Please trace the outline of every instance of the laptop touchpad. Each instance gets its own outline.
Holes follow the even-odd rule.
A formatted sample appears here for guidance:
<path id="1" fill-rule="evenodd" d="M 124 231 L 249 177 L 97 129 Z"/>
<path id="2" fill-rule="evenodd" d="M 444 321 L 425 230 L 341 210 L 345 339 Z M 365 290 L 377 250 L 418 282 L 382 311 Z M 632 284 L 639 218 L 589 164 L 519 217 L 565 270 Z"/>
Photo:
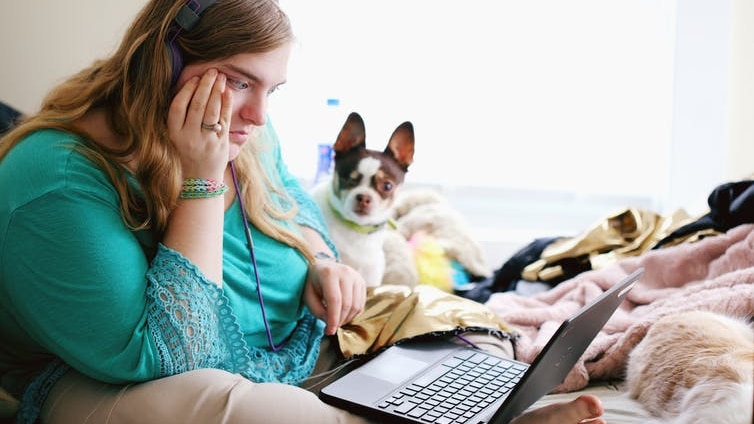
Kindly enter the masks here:
<path id="1" fill-rule="evenodd" d="M 383 354 L 368 362 L 359 369 L 359 372 L 367 375 L 371 377 L 391 382 L 395 384 L 399 383 L 421 371 L 426 367 L 427 362 L 416 359 L 403 354 L 399 351 L 395 350 L 387 350 Z"/>

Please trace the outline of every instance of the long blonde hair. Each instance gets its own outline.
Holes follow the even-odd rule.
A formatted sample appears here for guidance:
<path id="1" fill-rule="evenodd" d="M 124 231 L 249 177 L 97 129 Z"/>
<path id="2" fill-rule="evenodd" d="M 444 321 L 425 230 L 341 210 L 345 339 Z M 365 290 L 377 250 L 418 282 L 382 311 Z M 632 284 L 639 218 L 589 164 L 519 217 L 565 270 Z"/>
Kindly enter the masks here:
<path id="1" fill-rule="evenodd" d="M 79 134 L 86 137 L 70 123 L 96 108 L 105 109 L 110 127 L 125 142 L 115 149 L 91 143 L 82 151 L 109 176 L 120 196 L 120 209 L 125 223 L 132 229 L 150 229 L 160 237 L 176 204 L 181 185 L 180 164 L 173 145 L 167 137 L 166 115 L 173 95 L 172 78 L 174 67 L 167 41 L 175 26 L 174 19 L 187 0 L 151 0 L 140 12 L 127 31 L 119 47 L 110 57 L 96 61 L 55 88 L 46 96 L 38 113 L 29 116 L 0 141 L 0 162 L 9 150 L 31 132 L 45 128 L 54 128 Z M 181 54 L 183 64 L 218 60 L 242 53 L 266 52 L 293 41 L 294 37 L 289 19 L 274 0 L 219 0 L 204 11 L 195 26 L 174 39 L 174 44 Z M 312 256 L 300 235 L 278 221 L 290 219 L 296 213 L 294 201 L 287 209 L 277 208 L 278 203 L 270 201 L 271 194 L 280 195 L 284 191 L 267 177 L 254 151 L 255 140 L 248 148 L 244 148 L 236 160 L 238 175 L 243 188 L 240 194 L 248 208 L 247 215 L 251 222 L 264 233 L 299 250 L 311 261 Z M 136 158 L 137 167 L 134 174 L 141 188 L 137 189 L 129 185 L 122 164 L 127 156 Z"/>

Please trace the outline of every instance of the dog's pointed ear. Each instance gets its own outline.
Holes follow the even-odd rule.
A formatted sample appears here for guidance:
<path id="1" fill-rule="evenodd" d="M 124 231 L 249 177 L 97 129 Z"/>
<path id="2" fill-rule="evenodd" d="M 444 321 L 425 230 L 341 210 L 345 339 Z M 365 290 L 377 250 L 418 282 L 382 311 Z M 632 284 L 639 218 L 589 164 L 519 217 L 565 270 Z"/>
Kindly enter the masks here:
<path id="1" fill-rule="evenodd" d="M 406 172 L 413 161 L 414 151 L 414 143 L 415 139 L 413 126 L 411 122 L 406 121 L 397 127 L 391 136 L 384 153 L 392 155 Z"/>
<path id="2" fill-rule="evenodd" d="M 339 134 L 333 147 L 335 153 L 344 152 L 358 146 L 365 147 L 365 126 L 362 117 L 356 112 L 350 113 Z"/>

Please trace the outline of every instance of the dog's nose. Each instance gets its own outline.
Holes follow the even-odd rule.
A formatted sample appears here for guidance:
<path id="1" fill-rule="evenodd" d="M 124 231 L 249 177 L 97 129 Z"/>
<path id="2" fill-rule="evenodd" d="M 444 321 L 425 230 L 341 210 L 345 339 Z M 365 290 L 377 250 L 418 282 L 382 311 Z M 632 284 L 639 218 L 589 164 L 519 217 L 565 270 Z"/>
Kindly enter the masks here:
<path id="1" fill-rule="evenodd" d="M 362 194 L 360 194 L 356 196 L 357 200 L 362 207 L 367 206 L 371 203 L 371 196 Z"/>

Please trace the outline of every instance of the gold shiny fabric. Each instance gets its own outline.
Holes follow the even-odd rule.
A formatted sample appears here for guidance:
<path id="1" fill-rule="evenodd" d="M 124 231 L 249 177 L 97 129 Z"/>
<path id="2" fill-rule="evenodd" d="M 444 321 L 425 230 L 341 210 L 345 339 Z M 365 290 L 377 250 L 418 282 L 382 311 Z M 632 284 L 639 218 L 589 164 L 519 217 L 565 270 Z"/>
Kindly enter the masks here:
<path id="1" fill-rule="evenodd" d="M 468 331 L 483 331 L 493 333 L 505 338 L 515 338 L 513 330 L 485 306 L 480 303 L 448 293 L 429 285 L 420 285 L 413 287 L 398 285 L 383 285 L 369 288 L 365 309 L 349 323 L 338 330 L 337 336 L 341 351 L 346 358 L 367 353 L 372 353 L 395 343 L 420 336 L 442 333 L 460 333 Z"/>
<path id="2" fill-rule="evenodd" d="M 658 242 L 678 228 L 693 221 L 699 217 L 691 217 L 682 209 L 667 215 L 661 215 L 653 212 L 635 208 L 627 208 L 608 215 L 579 236 L 563 238 L 553 242 L 544 249 L 539 259 L 526 266 L 521 274 L 523 278 L 529 281 L 550 281 L 563 275 L 563 270 L 558 262 L 568 258 L 581 258 L 585 261 L 589 261 L 591 269 L 598 269 L 621 258 L 638 255 L 653 248 Z"/>

